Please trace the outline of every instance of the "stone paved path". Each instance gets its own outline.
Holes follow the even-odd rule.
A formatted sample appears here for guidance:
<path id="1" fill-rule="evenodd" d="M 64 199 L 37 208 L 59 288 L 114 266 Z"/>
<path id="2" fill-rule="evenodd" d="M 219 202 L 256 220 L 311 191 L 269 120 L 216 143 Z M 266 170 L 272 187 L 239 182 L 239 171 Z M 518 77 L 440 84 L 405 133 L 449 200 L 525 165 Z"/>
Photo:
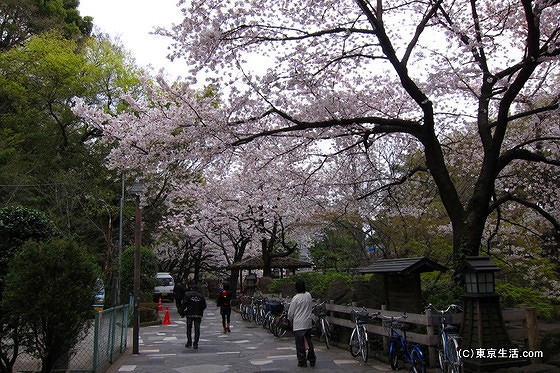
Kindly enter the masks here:
<path id="1" fill-rule="evenodd" d="M 251 372 L 350 372 L 354 373 L 367 372 L 371 373 L 392 371 L 388 364 L 371 359 L 365 364 L 358 358 L 353 358 L 347 349 L 332 347 L 328 349 L 322 344 L 316 342 L 317 365 L 312 368 L 298 368 L 293 338 L 290 334 L 283 338 L 276 338 L 270 332 L 255 324 L 242 320 L 237 313 L 232 312 L 232 331 L 228 334 L 223 334 L 219 310 L 210 301 L 201 325 L 201 337 L 198 350 L 185 347 L 185 320 L 180 318 L 175 310 L 174 304 L 164 303 L 170 310 L 171 325 L 160 325 L 140 328 L 139 355 L 131 354 L 132 337 L 130 332 L 127 351 L 106 371 L 110 373 L 123 372 L 146 373 L 190 373 Z"/>

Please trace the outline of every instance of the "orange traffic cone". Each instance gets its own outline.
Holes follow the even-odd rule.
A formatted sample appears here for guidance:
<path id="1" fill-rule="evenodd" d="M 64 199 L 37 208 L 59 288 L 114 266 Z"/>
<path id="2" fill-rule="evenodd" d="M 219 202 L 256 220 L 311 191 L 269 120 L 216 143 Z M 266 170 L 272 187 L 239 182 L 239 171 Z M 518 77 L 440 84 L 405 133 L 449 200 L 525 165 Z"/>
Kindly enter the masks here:
<path id="1" fill-rule="evenodd" d="M 161 295 L 159 298 L 158 307 L 158 311 L 163 311 L 162 302 Z"/>
<path id="2" fill-rule="evenodd" d="M 161 323 L 164 325 L 170 325 L 171 323 L 169 313 L 169 307 L 166 307 L 164 318 L 163 322 Z"/>

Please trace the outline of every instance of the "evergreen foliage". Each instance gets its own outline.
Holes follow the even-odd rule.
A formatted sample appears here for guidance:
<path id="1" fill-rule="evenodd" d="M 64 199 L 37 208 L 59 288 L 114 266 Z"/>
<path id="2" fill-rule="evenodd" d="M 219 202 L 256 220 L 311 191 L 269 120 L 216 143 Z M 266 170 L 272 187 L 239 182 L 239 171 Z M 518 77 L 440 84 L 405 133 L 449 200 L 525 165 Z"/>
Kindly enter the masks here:
<path id="1" fill-rule="evenodd" d="M 42 372 L 50 372 L 58 360 L 77 344 L 89 328 L 96 289 L 96 281 L 100 273 L 93 259 L 84 248 L 71 239 L 54 239 L 42 242 L 27 241 L 16 254 L 11 262 L 2 301 L 2 309 L 9 309 L 11 317 L 16 318 L 23 330 L 30 332 L 23 341 L 26 351 L 42 361 Z"/>

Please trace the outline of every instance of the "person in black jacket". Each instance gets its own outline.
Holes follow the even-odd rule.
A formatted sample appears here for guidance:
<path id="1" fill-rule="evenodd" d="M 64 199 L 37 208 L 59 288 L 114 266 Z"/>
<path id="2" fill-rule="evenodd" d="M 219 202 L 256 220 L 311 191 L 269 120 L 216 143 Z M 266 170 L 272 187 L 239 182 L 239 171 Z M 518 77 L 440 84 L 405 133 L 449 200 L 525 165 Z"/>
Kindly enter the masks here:
<path id="1" fill-rule="evenodd" d="M 185 286 L 182 282 L 176 282 L 176 283 L 173 290 L 175 301 L 176 307 L 180 316 L 183 317 L 185 316 L 183 312 L 183 303 L 184 295 L 186 291 Z"/>
<path id="2" fill-rule="evenodd" d="M 231 332 L 230 326 L 231 310 L 231 299 L 230 288 L 228 283 L 224 283 L 222 291 L 219 294 L 217 300 L 217 306 L 220 307 L 220 313 L 222 317 L 222 322 L 224 334 Z"/>
<path id="3" fill-rule="evenodd" d="M 193 349 L 197 349 L 200 336 L 200 326 L 205 308 L 206 308 L 206 301 L 203 295 L 198 290 L 198 286 L 194 285 L 191 285 L 188 291 L 184 294 L 183 305 L 183 312 L 187 318 L 186 327 L 187 341 L 185 345 L 188 349 L 192 345 Z M 192 329 L 194 323 L 194 341 L 192 338 Z"/>

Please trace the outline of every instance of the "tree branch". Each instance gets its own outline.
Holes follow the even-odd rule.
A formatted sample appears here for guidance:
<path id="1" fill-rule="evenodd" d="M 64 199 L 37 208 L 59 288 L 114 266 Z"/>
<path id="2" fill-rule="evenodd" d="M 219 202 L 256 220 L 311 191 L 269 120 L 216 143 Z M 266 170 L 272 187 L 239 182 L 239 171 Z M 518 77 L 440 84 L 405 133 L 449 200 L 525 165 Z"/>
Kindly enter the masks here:
<path id="1" fill-rule="evenodd" d="M 506 203 L 511 201 L 516 202 L 526 207 L 531 208 L 551 223 L 557 232 L 560 232 L 560 222 L 553 216 L 542 208 L 536 203 L 530 202 L 518 196 L 515 196 L 510 193 L 506 193 L 489 206 L 489 213 L 496 209 L 500 206 Z"/>

